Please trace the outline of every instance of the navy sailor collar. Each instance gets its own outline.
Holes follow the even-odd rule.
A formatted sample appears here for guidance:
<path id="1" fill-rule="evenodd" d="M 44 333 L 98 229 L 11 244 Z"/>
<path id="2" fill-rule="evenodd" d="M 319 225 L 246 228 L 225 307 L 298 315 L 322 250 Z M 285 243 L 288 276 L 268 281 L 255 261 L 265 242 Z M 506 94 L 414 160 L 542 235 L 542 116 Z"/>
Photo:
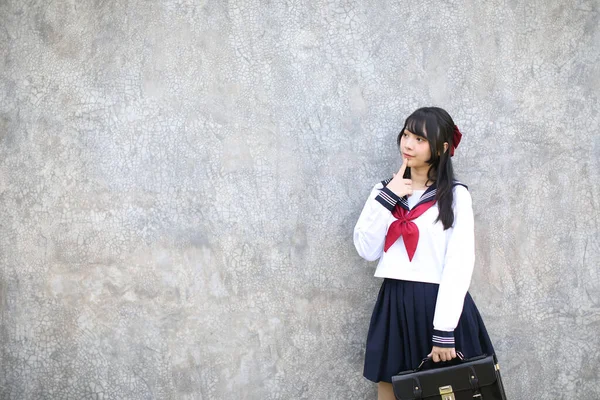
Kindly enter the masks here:
<path id="1" fill-rule="evenodd" d="M 435 182 L 430 186 L 426 190 L 421 196 L 417 204 L 412 208 L 414 208 L 423 203 L 430 201 L 435 201 L 437 190 L 437 186 Z M 399 200 L 397 204 L 406 210 L 410 212 L 410 208 L 408 205 L 407 196 L 399 197 Z M 381 182 L 385 188 L 393 178 L 389 178 Z M 453 186 L 459 185 L 463 186 L 468 189 L 467 185 L 464 184 L 458 181 L 454 180 Z"/>

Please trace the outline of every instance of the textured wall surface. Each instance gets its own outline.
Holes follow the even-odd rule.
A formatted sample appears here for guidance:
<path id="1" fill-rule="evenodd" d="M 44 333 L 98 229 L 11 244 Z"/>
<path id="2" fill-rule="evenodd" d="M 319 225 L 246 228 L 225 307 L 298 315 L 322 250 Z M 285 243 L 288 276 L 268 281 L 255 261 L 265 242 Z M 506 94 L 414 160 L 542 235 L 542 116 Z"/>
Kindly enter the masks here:
<path id="1" fill-rule="evenodd" d="M 0 399 L 375 399 L 375 386 L 362 378 L 362 359 L 368 322 L 380 281 L 372 277 L 375 265 L 359 259 L 352 244 L 352 229 L 372 185 L 397 170 L 399 159 L 394 141 L 405 117 L 418 106 L 439 105 L 449 110 L 465 135 L 454 161 L 459 178 L 470 186 L 476 214 L 478 259 L 471 289 L 495 342 L 510 399 L 600 399 L 600 270 L 600 116 L 600 1 L 473 1 L 248 1 L 2 0 L 0 12 Z"/>

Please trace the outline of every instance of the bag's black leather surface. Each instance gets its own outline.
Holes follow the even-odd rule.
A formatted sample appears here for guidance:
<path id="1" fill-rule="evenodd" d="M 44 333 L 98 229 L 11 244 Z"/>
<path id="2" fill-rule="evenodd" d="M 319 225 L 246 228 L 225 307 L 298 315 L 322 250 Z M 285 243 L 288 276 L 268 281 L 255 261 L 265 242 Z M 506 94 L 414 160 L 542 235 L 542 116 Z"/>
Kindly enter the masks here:
<path id="1" fill-rule="evenodd" d="M 506 400 L 505 394 L 495 356 L 491 355 L 462 360 L 456 365 L 425 370 L 406 371 L 392 377 L 392 383 L 395 396 L 400 400 L 414 400 L 419 399 L 440 400 Z M 424 359 L 422 365 L 427 363 L 427 359 Z"/>

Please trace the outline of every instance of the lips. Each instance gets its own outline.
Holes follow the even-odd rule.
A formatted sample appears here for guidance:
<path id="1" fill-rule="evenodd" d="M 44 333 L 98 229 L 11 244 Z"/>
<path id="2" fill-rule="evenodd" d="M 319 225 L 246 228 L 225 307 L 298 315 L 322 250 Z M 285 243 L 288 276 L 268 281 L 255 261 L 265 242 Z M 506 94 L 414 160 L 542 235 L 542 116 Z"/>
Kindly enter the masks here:
<path id="1" fill-rule="evenodd" d="M 410 158 L 414 158 L 415 157 L 410 155 L 404 154 L 403 153 L 403 157 L 410 159 Z"/>

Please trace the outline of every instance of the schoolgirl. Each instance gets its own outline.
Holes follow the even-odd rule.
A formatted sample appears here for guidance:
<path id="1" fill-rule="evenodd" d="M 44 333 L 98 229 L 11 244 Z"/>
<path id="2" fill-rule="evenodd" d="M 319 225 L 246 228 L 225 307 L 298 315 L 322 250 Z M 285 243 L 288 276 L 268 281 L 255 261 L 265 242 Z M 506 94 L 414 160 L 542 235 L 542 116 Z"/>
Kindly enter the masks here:
<path id="1" fill-rule="evenodd" d="M 373 310 L 367 337 L 363 374 L 367 379 L 378 383 L 378 399 L 394 399 L 390 378 L 399 372 L 416 368 L 424 357 L 431 357 L 434 362 L 448 361 L 455 357 L 458 350 L 467 358 L 483 354 L 494 354 L 494 349 L 480 315 L 468 291 L 475 260 L 474 237 L 474 221 L 471 196 L 466 186 L 455 180 L 451 160 L 462 136 L 449 114 L 439 107 L 419 108 L 408 117 L 396 140 L 404 162 L 394 177 L 375 184 L 354 228 L 354 244 L 360 256 L 369 261 L 379 260 L 374 276 L 384 279 Z"/>

